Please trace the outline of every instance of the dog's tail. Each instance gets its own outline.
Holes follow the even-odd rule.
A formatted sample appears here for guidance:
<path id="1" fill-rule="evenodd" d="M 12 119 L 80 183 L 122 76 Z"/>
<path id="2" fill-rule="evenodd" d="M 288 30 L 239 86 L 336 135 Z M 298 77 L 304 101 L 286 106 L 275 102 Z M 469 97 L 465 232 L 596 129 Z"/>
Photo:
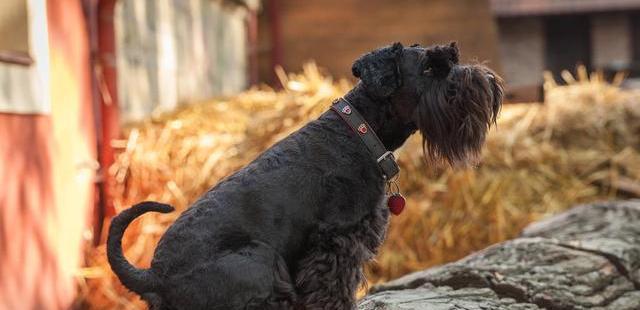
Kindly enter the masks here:
<path id="1" fill-rule="evenodd" d="M 112 220 L 109 230 L 107 242 L 107 254 L 109 263 L 113 271 L 118 277 L 124 286 L 132 291 L 141 295 L 155 291 L 161 283 L 158 277 L 149 269 L 139 269 L 129 263 L 124 256 L 121 241 L 125 231 L 128 226 L 134 219 L 147 212 L 151 211 L 164 213 L 168 213 L 174 210 L 172 206 L 160 203 L 147 201 L 138 204 L 122 212 Z"/>

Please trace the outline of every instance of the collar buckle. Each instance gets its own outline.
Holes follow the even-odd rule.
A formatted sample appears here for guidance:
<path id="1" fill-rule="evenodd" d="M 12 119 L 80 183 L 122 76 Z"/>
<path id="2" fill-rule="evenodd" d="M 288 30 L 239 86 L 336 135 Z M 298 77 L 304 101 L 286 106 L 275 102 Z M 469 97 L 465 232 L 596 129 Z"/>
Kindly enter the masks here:
<path id="1" fill-rule="evenodd" d="M 391 151 L 387 151 L 381 156 L 377 159 L 377 163 L 379 164 L 383 161 L 387 159 L 388 156 L 391 156 L 394 161 L 396 159 Z"/>

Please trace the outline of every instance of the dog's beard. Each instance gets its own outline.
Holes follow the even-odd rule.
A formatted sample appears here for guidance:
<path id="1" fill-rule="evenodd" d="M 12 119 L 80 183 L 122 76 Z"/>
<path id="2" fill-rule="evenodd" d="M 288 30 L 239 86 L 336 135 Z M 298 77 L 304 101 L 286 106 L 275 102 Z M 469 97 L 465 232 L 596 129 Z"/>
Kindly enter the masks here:
<path id="1" fill-rule="evenodd" d="M 478 163 L 480 153 L 490 126 L 495 123 L 502 104 L 503 94 L 503 80 L 484 65 L 463 65 L 454 67 L 446 78 L 433 80 L 421 97 L 417 107 L 418 126 L 423 138 L 423 149 L 425 157 L 429 162 L 438 163 L 445 162 L 454 167 L 464 167 Z"/>

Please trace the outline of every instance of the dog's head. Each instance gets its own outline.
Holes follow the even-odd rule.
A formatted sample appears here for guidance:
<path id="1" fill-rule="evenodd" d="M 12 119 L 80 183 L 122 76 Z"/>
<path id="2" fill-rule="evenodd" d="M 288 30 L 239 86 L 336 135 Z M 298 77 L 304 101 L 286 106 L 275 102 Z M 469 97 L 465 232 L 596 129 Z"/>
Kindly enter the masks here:
<path id="1" fill-rule="evenodd" d="M 361 56 L 353 65 L 352 70 L 354 76 L 360 79 L 368 95 L 383 104 L 388 104 L 396 117 L 407 126 L 419 129 L 423 139 L 423 147 L 426 158 L 432 161 L 444 161 L 455 166 L 465 165 L 474 162 L 482 147 L 489 127 L 494 124 L 502 104 L 503 96 L 503 80 L 490 69 L 480 64 L 459 64 L 459 52 L 455 43 L 425 48 L 418 45 L 404 47 L 399 42 Z"/>

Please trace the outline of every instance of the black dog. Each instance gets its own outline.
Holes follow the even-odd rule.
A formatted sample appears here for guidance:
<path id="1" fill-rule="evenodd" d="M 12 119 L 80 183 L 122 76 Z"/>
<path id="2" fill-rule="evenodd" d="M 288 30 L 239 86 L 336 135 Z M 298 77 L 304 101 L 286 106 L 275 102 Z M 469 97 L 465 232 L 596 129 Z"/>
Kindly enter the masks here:
<path id="1" fill-rule="evenodd" d="M 481 149 L 487 130 L 495 120 L 501 106 L 503 95 L 502 79 L 483 65 L 458 65 L 458 50 L 455 44 L 425 48 L 415 45 L 405 48 L 399 42 L 363 55 L 353 64 L 352 73 L 361 81 L 338 102 L 342 109 L 330 110 L 266 151 L 246 167 L 223 180 L 187 209 L 167 231 L 160 241 L 149 269 L 137 269 L 126 260 L 121 250 L 121 239 L 128 224 L 147 211 L 170 212 L 174 208 L 155 202 L 143 202 L 123 212 L 112 220 L 108 242 L 108 256 L 112 269 L 127 288 L 139 294 L 155 309 L 352 309 L 355 305 L 354 293 L 363 280 L 362 265 L 373 257 L 384 239 L 389 212 L 385 204 L 385 185 L 393 173 L 393 156 L 382 156 L 378 163 L 369 149 L 377 136 L 387 150 L 392 151 L 401 146 L 410 135 L 419 130 L 422 135 L 426 159 L 446 161 L 453 165 L 463 165 L 471 161 Z M 344 117 L 359 113 L 367 121 L 354 129 Z M 363 143 L 364 135 L 372 140 Z"/>

